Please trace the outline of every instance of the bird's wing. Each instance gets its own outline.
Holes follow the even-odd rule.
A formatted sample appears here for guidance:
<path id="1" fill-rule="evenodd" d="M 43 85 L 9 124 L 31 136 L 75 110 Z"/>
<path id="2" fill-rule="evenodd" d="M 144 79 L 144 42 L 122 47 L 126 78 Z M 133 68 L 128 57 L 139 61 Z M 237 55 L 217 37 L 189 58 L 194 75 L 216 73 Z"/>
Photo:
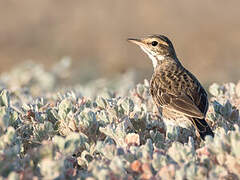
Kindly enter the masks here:
<path id="1" fill-rule="evenodd" d="M 205 111 L 207 105 L 206 103 L 199 106 L 199 102 L 198 101 L 205 99 L 206 101 L 203 102 L 207 102 L 206 97 L 201 95 L 202 93 L 199 94 L 198 90 L 197 90 L 200 85 L 194 84 L 192 83 L 190 88 L 185 85 L 186 83 L 180 88 L 166 81 L 165 80 L 163 75 L 162 74 L 158 74 L 152 78 L 151 83 L 151 93 L 155 102 L 157 105 L 168 109 L 184 115 L 190 117 L 196 118 L 200 118 L 201 119 L 205 117 Z M 172 82 L 178 82 L 173 80 L 172 80 Z"/>
<path id="2" fill-rule="evenodd" d="M 204 115 L 195 104 L 187 95 L 183 94 L 179 96 L 176 97 L 176 96 L 165 93 L 162 93 L 161 96 L 158 96 L 156 97 L 157 103 L 162 104 L 160 105 L 172 111 L 174 111 L 178 113 L 183 114 L 190 117 L 199 118 L 204 118 Z"/>

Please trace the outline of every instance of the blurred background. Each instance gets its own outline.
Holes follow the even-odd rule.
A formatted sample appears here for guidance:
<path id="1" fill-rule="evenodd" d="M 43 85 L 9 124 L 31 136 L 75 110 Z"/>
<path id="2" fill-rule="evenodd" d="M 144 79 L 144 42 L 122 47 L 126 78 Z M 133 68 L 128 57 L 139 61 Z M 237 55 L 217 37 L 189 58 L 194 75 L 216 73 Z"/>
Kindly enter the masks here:
<path id="1" fill-rule="evenodd" d="M 223 0 L 213 1 L 204 0 L 200 1 L 183 0 L 179 1 L 158 0 L 146 1 L 132 0 L 112 1 L 108 0 L 94 1 L 70 1 L 50 0 L 33 1 L 27 0 L 23 1 L 9 0 L 0 2 L 0 73 L 5 72 L 27 60 L 31 60 L 38 63 L 43 63 L 47 68 L 56 63 L 64 56 L 69 56 L 72 60 L 70 81 L 75 82 L 85 82 L 99 77 L 108 78 L 130 71 L 135 71 L 137 75 L 136 82 L 142 82 L 144 78 L 150 79 L 153 70 L 151 62 L 148 58 L 140 49 L 125 40 L 129 37 L 140 37 L 149 34 L 163 34 L 168 36 L 172 40 L 179 58 L 185 66 L 195 74 L 205 86 L 213 82 L 237 82 L 240 78 L 240 20 L 239 22 L 240 13 L 239 9 L 240 1 L 232 1 L 227 3 Z"/>

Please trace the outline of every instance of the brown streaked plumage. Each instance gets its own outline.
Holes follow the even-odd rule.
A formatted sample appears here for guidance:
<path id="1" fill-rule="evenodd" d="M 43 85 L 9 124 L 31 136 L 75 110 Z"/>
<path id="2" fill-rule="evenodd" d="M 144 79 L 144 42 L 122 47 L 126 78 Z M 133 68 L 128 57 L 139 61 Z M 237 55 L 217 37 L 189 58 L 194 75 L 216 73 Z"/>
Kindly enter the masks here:
<path id="1" fill-rule="evenodd" d="M 208 103 L 207 94 L 204 89 L 194 75 L 184 68 L 180 62 L 177 57 L 173 46 L 170 40 L 166 36 L 160 35 L 152 35 L 145 38 L 139 39 L 129 39 L 127 40 L 138 45 L 139 45 L 142 50 L 149 56 L 152 61 L 154 69 L 150 85 L 150 92 L 156 105 L 162 109 L 162 115 L 168 118 L 170 113 L 175 114 L 178 116 L 183 116 L 188 118 L 193 124 L 199 133 L 201 138 L 204 139 L 206 135 L 214 136 L 213 132 L 205 120 L 205 118 L 208 108 Z"/>

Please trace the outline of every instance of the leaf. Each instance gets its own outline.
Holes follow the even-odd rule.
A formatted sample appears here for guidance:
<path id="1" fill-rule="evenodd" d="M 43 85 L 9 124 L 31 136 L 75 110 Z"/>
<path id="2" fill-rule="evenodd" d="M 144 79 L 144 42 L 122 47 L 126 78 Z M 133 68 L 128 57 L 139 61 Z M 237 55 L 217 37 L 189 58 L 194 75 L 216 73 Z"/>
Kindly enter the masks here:
<path id="1" fill-rule="evenodd" d="M 106 100 L 103 98 L 99 96 L 98 96 L 96 100 L 96 102 L 98 106 L 99 107 L 103 109 L 106 108 L 107 104 Z"/>
<path id="2" fill-rule="evenodd" d="M 8 107 L 10 105 L 10 101 L 9 92 L 5 89 L 3 89 L 0 94 L 0 106 L 4 106 Z"/>
<path id="3" fill-rule="evenodd" d="M 65 99 L 62 100 L 58 107 L 59 107 L 59 109 L 58 114 L 61 119 L 65 119 L 66 118 L 68 113 L 71 111 L 72 107 L 72 103 L 70 99 L 65 98 Z"/>
<path id="4" fill-rule="evenodd" d="M 217 83 L 213 83 L 209 88 L 209 92 L 214 96 L 218 96 L 219 94 L 219 87 L 220 87 Z"/>
<path id="5" fill-rule="evenodd" d="M 129 98 L 127 97 L 123 99 L 120 105 L 121 105 L 121 106 L 124 110 L 126 113 L 127 114 L 128 114 L 134 110 L 134 102 Z"/>

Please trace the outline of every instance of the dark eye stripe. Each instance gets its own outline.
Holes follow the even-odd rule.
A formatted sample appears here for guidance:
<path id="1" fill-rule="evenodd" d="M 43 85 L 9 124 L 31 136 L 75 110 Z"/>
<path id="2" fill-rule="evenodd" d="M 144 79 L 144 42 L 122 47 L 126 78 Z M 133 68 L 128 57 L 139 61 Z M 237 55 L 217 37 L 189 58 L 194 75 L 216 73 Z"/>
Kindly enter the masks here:
<path id="1" fill-rule="evenodd" d="M 152 41 L 151 45 L 152 43 L 152 46 L 157 46 L 158 42 L 156 41 Z"/>

